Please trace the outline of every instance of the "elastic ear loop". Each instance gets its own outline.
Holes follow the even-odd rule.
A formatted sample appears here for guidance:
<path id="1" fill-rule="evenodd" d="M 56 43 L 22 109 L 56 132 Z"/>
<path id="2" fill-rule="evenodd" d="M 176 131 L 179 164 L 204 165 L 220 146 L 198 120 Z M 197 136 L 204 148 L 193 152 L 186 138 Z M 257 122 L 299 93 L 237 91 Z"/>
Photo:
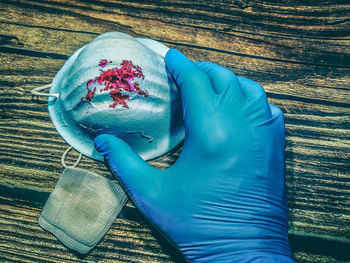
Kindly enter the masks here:
<path id="1" fill-rule="evenodd" d="M 61 163 L 64 168 L 75 167 L 79 164 L 82 158 L 82 154 L 80 153 L 78 158 L 74 164 L 72 165 L 67 165 L 65 160 L 69 152 L 69 151 L 73 149 L 70 145 L 65 151 L 62 156 L 61 159 Z"/>
<path id="2" fill-rule="evenodd" d="M 41 91 L 51 87 L 51 84 L 47 84 L 39 87 L 37 87 L 31 90 L 32 95 L 39 96 L 43 96 L 59 98 L 59 94 L 57 93 L 45 93 L 41 92 Z M 66 149 L 61 158 L 61 163 L 64 168 L 72 167 L 76 167 L 80 162 L 82 158 L 82 154 L 80 153 L 76 162 L 72 165 L 67 165 L 65 161 L 66 157 L 67 157 L 68 153 L 72 148 L 71 146 Z"/>
<path id="3" fill-rule="evenodd" d="M 59 94 L 57 93 L 45 93 L 41 92 L 41 91 L 51 87 L 51 84 L 48 84 L 43 86 L 37 87 L 31 90 L 32 95 L 39 96 L 43 96 L 59 98 Z"/>

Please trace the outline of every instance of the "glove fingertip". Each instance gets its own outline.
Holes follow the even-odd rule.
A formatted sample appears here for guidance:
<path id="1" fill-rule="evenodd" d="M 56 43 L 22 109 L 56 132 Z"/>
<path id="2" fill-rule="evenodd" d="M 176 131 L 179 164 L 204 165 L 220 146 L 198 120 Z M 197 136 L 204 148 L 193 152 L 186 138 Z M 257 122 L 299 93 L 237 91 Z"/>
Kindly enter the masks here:
<path id="1" fill-rule="evenodd" d="M 172 48 L 168 50 L 165 56 L 165 62 L 167 62 L 176 56 L 177 56 L 182 53 L 178 50 L 174 48 Z"/>
<path id="2" fill-rule="evenodd" d="M 98 135 L 94 140 L 94 145 L 96 149 L 101 155 L 105 155 L 110 149 L 110 141 L 114 139 L 114 136 L 107 134 L 100 134 L 102 135 Z"/>

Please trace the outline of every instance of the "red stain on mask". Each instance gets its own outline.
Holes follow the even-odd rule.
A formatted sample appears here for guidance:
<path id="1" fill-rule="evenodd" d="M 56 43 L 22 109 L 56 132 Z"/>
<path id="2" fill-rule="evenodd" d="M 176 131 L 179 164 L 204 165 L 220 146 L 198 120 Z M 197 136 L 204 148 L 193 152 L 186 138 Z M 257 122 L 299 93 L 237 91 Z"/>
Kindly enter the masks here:
<path id="1" fill-rule="evenodd" d="M 113 62 L 105 59 L 101 59 L 98 65 L 101 67 L 100 71 L 100 75 L 94 78 L 87 81 L 86 86 L 88 94 L 82 98 L 81 97 L 81 101 L 91 102 L 96 93 L 96 87 L 90 87 L 96 84 L 105 86 L 99 90 L 99 92 L 108 91 L 114 103 L 108 106 L 114 108 L 120 104 L 125 108 L 129 108 L 126 101 L 130 99 L 128 93 L 134 92 L 143 97 L 148 97 L 148 92 L 145 90 L 141 90 L 139 84 L 134 80 L 137 78 L 144 79 L 141 67 L 137 65 L 133 65 L 132 61 L 122 60 L 121 67 L 117 67 L 106 70 L 101 69 Z"/>
<path id="2" fill-rule="evenodd" d="M 105 59 L 101 59 L 101 60 L 98 65 L 103 68 L 108 64 L 108 61 Z"/>

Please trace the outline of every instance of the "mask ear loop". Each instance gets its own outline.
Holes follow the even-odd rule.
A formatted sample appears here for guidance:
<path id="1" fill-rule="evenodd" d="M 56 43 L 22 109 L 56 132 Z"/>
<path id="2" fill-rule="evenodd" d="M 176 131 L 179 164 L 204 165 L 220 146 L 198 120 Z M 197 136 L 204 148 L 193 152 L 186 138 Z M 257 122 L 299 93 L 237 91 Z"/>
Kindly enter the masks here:
<path id="1" fill-rule="evenodd" d="M 82 154 L 80 153 L 78 158 L 74 164 L 72 165 L 67 165 L 65 160 L 69 152 L 69 151 L 73 149 L 70 145 L 65 151 L 62 156 L 61 159 L 61 163 L 64 168 L 76 167 L 80 162 L 82 158 Z"/>
<path id="2" fill-rule="evenodd" d="M 39 87 L 37 87 L 31 90 L 31 94 L 37 96 L 43 96 L 59 98 L 59 94 L 57 93 L 46 93 L 40 92 L 51 87 L 51 84 L 47 84 Z M 80 153 L 78 158 L 76 162 L 72 165 L 67 165 L 65 161 L 66 157 L 67 157 L 68 153 L 72 148 L 71 146 L 66 149 L 61 158 L 61 163 L 64 168 L 72 167 L 76 167 L 80 162 L 82 158 L 82 154 Z"/>
<path id="3" fill-rule="evenodd" d="M 48 85 L 42 85 L 44 86 L 37 87 L 31 90 L 31 94 L 37 96 L 43 96 L 59 98 L 59 94 L 57 93 L 44 93 L 40 91 L 47 89 L 51 87 L 51 84 L 46 84 Z"/>

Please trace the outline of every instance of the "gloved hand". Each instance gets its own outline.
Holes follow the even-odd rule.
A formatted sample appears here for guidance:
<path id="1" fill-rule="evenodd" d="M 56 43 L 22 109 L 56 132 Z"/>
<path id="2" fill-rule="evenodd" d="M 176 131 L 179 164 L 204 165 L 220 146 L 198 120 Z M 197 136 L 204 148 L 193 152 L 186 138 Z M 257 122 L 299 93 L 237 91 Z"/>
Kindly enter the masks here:
<path id="1" fill-rule="evenodd" d="M 178 247 L 188 261 L 199 262 L 293 262 L 288 242 L 288 210 L 284 182 L 284 120 L 281 110 L 267 102 L 266 94 L 260 84 L 245 78 L 239 77 L 226 68 L 207 62 L 192 62 L 176 49 L 170 49 L 165 58 L 166 67 L 181 91 L 184 112 L 185 138 L 182 153 L 174 165 L 164 171 L 154 168 L 141 159 L 123 140 L 109 135 L 100 135 L 95 140 L 96 149 L 102 154 L 112 171 L 118 178 L 142 214 L 163 234 Z"/>

